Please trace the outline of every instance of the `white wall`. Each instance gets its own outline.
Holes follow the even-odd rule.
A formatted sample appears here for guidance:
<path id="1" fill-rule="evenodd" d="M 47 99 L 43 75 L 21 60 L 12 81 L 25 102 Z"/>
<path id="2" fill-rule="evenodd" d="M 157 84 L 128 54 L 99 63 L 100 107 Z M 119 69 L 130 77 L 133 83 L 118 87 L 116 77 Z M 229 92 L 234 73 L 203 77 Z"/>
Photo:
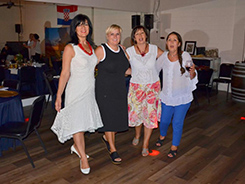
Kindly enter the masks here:
<path id="1" fill-rule="evenodd" d="M 56 6 L 55 4 L 43 3 L 27 3 L 24 5 L 23 16 L 23 33 L 22 40 L 27 40 L 28 38 L 29 33 L 35 33 L 39 34 L 41 42 L 41 46 L 42 52 L 43 54 L 45 51 L 45 41 L 44 43 L 45 35 L 45 27 L 62 27 L 61 25 L 57 25 L 57 13 Z M 85 14 L 91 18 L 92 13 L 91 8 L 79 7 L 78 8 L 78 13 L 81 13 Z"/>
<path id="2" fill-rule="evenodd" d="M 154 27 L 151 31 L 151 43 L 155 43 L 164 49 L 165 45 L 165 40 L 160 40 L 161 35 L 162 36 L 166 37 L 168 33 L 174 30 L 178 32 L 182 35 L 184 41 L 197 41 L 197 46 L 204 46 L 208 48 L 218 48 L 222 62 L 230 62 L 234 63 L 238 60 L 242 60 L 244 40 L 245 20 L 245 0 L 197 0 L 198 4 L 194 3 L 194 0 L 186 0 L 190 3 L 184 7 L 179 7 L 179 1 L 171 1 L 171 7 L 176 7 L 173 9 L 165 10 L 167 4 L 163 4 L 168 0 L 161 0 L 161 5 L 159 9 L 159 22 L 155 22 Z M 96 44 L 100 44 L 105 41 L 105 30 L 110 24 L 117 23 L 123 28 L 122 43 L 128 47 L 131 30 L 131 14 L 141 14 L 135 6 L 137 0 L 132 0 L 134 2 L 133 6 L 137 11 L 122 11 L 94 8 L 94 12 L 92 12 L 92 8 L 79 6 L 78 12 L 86 14 L 92 19 L 92 15 L 94 15 L 93 21 L 94 23 L 94 39 Z M 44 32 L 44 26 L 53 27 L 58 27 L 56 20 L 56 5 L 48 3 L 26 2 L 25 0 L 23 7 L 23 29 L 24 31 L 21 40 L 27 40 L 30 32 L 39 33 L 42 43 L 45 37 Z M 6 41 L 18 41 L 18 35 L 15 31 L 14 25 L 20 22 L 19 9 L 15 7 L 8 9 L 5 7 L 1 7 L 0 16 L 0 28 L 1 32 L 0 37 L 0 47 L 1 49 Z M 130 0 L 124 0 L 123 2 L 131 7 Z M 139 7 L 146 5 L 145 0 L 138 4 Z M 152 0 L 149 8 L 151 10 L 155 1 Z M 106 4 L 110 2 L 110 0 L 106 0 Z M 193 3 L 194 5 L 188 5 Z"/>
<path id="3" fill-rule="evenodd" d="M 244 54 L 245 38 L 245 1 L 243 0 L 236 0 L 235 8 L 234 21 L 233 30 L 232 41 L 233 39 L 231 50 L 228 50 L 228 52 L 224 52 L 223 55 L 228 57 L 228 55 L 231 55 L 231 59 L 235 58 L 236 60 L 240 61 L 245 58 L 242 55 Z"/>
<path id="4" fill-rule="evenodd" d="M 77 5 L 86 7 L 90 7 L 106 9 L 114 10 L 138 12 L 149 12 L 149 10 L 150 6 L 153 1 L 151 0 L 28 0 L 31 1 L 43 2 L 56 3 L 60 3 L 73 5 Z M 204 0 L 200 0 L 202 1 Z"/>
<path id="5" fill-rule="evenodd" d="M 1 7 L 0 16 L 0 49 L 2 49 L 6 41 L 18 41 L 18 35 L 19 34 L 15 33 L 15 24 L 19 24 L 20 23 L 19 18 L 19 10 L 18 8 L 8 9 L 4 7 Z"/>
<path id="6" fill-rule="evenodd" d="M 96 43 L 96 44 L 100 45 L 100 44 L 105 42 L 106 41 L 105 32 L 106 28 L 112 24 L 119 24 L 122 29 L 123 30 L 121 39 L 121 43 L 126 47 L 130 46 L 130 42 L 131 28 L 131 15 L 135 14 L 131 12 L 126 12 L 109 10 L 105 12 L 105 10 L 103 9 L 95 9 L 94 14 L 94 39 Z"/>
<path id="7" fill-rule="evenodd" d="M 27 40 L 29 33 L 35 33 L 39 34 L 41 42 L 42 52 L 43 54 L 45 50 L 44 45 L 45 31 L 45 27 L 62 27 L 57 24 L 56 4 L 44 3 L 28 2 L 23 5 L 22 11 L 23 23 L 23 32 L 21 33 L 20 40 L 23 41 Z M 121 26 L 123 30 L 121 43 L 125 44 L 127 47 L 130 43 L 128 38 L 131 33 L 131 15 L 135 14 L 134 12 L 130 12 L 111 10 L 100 9 L 78 6 L 78 13 L 82 13 L 88 15 L 93 23 L 94 29 L 94 42 L 98 45 L 106 41 L 105 38 L 105 31 L 108 26 L 112 24 L 117 24 Z M 2 48 L 7 41 L 18 41 L 18 35 L 15 31 L 15 25 L 20 23 L 19 9 L 14 7 L 8 9 L 4 7 L 0 13 L 0 17 L 6 17 L 6 19 L 1 18 L 0 23 L 1 30 L 0 39 L 0 48 Z"/>
<path id="8" fill-rule="evenodd" d="M 166 37 L 171 31 L 175 31 L 179 32 L 182 36 L 183 42 L 188 41 L 197 41 L 197 46 L 204 46 L 207 48 L 219 48 L 219 55 L 221 58 L 221 62 L 227 62 L 234 63 L 242 60 L 244 40 L 245 20 L 245 0 L 217 0 L 210 2 L 178 8 L 169 10 L 165 10 L 159 9 L 160 13 L 160 24 L 158 32 L 162 35 Z M 226 86 L 221 86 L 220 90 L 225 90 Z M 155 43 L 159 40 L 154 40 Z"/>
<path id="9" fill-rule="evenodd" d="M 160 10 L 160 17 L 161 21 L 159 31 L 162 35 L 167 36 L 168 33 L 172 31 L 177 31 L 182 35 L 183 41 L 197 41 L 197 46 L 204 46 L 208 48 L 218 48 L 220 56 L 223 62 L 230 62 L 234 63 L 238 60 L 242 60 L 243 46 L 244 41 L 245 19 L 245 0 L 217 0 L 210 2 L 169 10 L 163 11 Z"/>
<path id="10" fill-rule="evenodd" d="M 199 4 L 207 2 L 215 1 L 217 0 L 160 0 L 161 4 L 160 2 L 160 8 L 162 11 L 167 10 L 174 9 L 182 7 L 184 7 L 192 5 Z"/>

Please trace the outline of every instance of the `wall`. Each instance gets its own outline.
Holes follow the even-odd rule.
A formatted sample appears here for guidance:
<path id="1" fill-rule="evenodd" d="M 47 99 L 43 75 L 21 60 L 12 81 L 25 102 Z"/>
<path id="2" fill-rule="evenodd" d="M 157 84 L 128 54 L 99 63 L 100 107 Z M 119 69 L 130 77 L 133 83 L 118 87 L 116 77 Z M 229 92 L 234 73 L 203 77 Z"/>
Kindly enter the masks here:
<path id="1" fill-rule="evenodd" d="M 2 49 L 6 41 L 18 41 L 18 35 L 19 34 L 15 33 L 15 24 L 19 24 L 20 23 L 19 18 L 19 9 L 17 8 L 8 9 L 5 7 L 0 7 L 1 8 L 0 15 L 0 49 Z"/>
<path id="2" fill-rule="evenodd" d="M 62 27 L 59 25 L 57 25 L 57 20 L 56 5 L 54 4 L 46 3 L 28 2 L 23 5 L 22 11 L 23 23 L 23 31 L 20 36 L 20 40 L 27 40 L 29 33 L 38 33 L 40 37 L 41 43 L 42 52 L 44 53 L 44 49 L 45 27 Z M 123 30 L 121 43 L 126 44 L 124 45 L 129 46 L 130 42 L 128 38 L 131 33 L 131 15 L 135 14 L 134 12 L 130 12 L 111 10 L 100 9 L 78 6 L 78 13 L 82 13 L 88 15 L 93 23 L 94 29 L 94 42 L 98 45 L 106 41 L 105 38 L 105 31 L 108 26 L 115 23 L 120 25 Z M 15 31 L 14 25 L 20 22 L 19 9 L 15 7 L 8 9 L 6 7 L 2 7 L 0 13 L 0 17 L 6 17 L 6 19 L 0 19 L 0 27 L 2 27 L 0 37 L 0 48 L 2 48 L 6 41 L 18 41 L 18 35 Z"/>
<path id="3" fill-rule="evenodd" d="M 160 8 L 162 11 L 167 10 L 183 7 L 189 6 L 191 5 L 203 3 L 208 2 L 215 1 L 217 0 L 160 0 L 161 4 L 160 2 Z"/>
<path id="4" fill-rule="evenodd" d="M 197 46 L 204 46 L 208 48 L 218 48 L 222 62 L 234 62 L 241 59 L 244 52 L 245 6 L 245 0 L 198 0 L 199 4 L 189 5 L 195 1 L 188 0 L 188 6 L 180 7 L 178 1 L 171 2 L 171 7 L 178 7 L 178 8 L 166 10 L 167 5 L 165 0 L 161 0 L 161 5 L 158 11 L 159 17 L 159 22 L 154 22 L 154 29 L 151 30 L 151 43 L 155 43 L 164 49 L 165 45 L 165 40 L 158 39 L 162 36 L 166 37 L 169 32 L 174 30 L 179 32 L 183 37 L 183 41 L 197 41 Z M 145 0 L 138 4 L 139 9 L 134 6 L 138 3 L 131 4 L 127 2 L 132 0 L 124 0 L 123 2 L 128 5 L 134 7 L 137 11 L 124 11 L 110 10 L 95 8 L 93 13 L 92 8 L 86 7 L 79 7 L 79 12 L 82 13 L 87 14 L 90 18 L 93 17 L 94 27 L 94 39 L 96 44 L 100 44 L 105 41 L 105 31 L 106 27 L 113 23 L 116 23 L 123 27 L 122 44 L 129 45 L 129 38 L 131 31 L 131 14 L 140 14 L 139 10 L 143 6 L 148 6 Z M 35 32 L 39 34 L 42 42 L 44 38 L 44 27 L 59 27 L 56 22 L 56 8 L 55 4 L 46 3 L 28 2 L 25 1 L 23 8 L 23 19 L 24 31 L 21 40 L 27 40 L 30 32 Z M 1 30 L 0 39 L 0 47 L 1 49 L 6 41 L 18 41 L 18 35 L 15 31 L 14 24 L 20 23 L 19 14 L 19 9 L 15 7 L 8 9 L 5 7 L 1 7 L 0 16 L 0 26 Z M 151 0 L 151 6 L 147 9 L 153 9 L 153 5 L 155 1 Z M 113 2 L 114 10 L 117 6 Z M 110 2 L 110 0 L 106 0 L 106 4 Z"/>
<path id="5" fill-rule="evenodd" d="M 245 49 L 245 1 L 243 0 L 237 0 L 236 2 L 235 11 L 234 22 L 233 29 L 234 29 L 232 37 L 233 38 L 232 47 L 230 53 L 233 59 L 234 58 L 235 58 L 240 61 L 243 59 L 244 59 Z M 227 56 L 229 54 L 228 52 Z"/>
<path id="6" fill-rule="evenodd" d="M 62 27 L 61 25 L 57 25 L 57 17 L 56 6 L 55 4 L 43 3 L 27 3 L 24 5 L 23 18 L 23 34 L 22 39 L 24 40 L 28 39 L 29 32 L 30 33 L 38 33 L 40 37 L 42 53 L 44 53 L 45 49 L 45 45 L 44 41 L 45 37 L 45 27 Z M 78 8 L 78 13 L 82 13 L 87 15 L 91 18 L 92 14 L 91 8 L 79 7 Z"/>
<path id="7" fill-rule="evenodd" d="M 145 0 L 29 0 L 32 1 L 43 2 L 56 3 L 60 3 L 73 5 L 77 5 L 87 7 L 91 7 L 105 9 L 115 10 L 136 12 L 149 12 L 149 10 L 150 6 L 153 1 Z"/>
<path id="8" fill-rule="evenodd" d="M 245 0 L 217 0 L 215 1 L 184 7 L 168 10 L 163 10 L 159 9 L 160 13 L 160 19 L 158 32 L 160 32 L 159 34 L 166 37 L 168 33 L 172 31 L 176 31 L 180 33 L 183 38 L 183 42 L 188 41 L 197 41 L 197 46 L 204 46 L 207 48 L 219 48 L 219 54 L 221 58 L 221 62 L 226 62 L 235 63 L 237 60 L 242 61 L 244 39 L 245 21 Z M 225 90 L 226 86 L 222 86 L 218 89 Z"/>
<path id="9" fill-rule="evenodd" d="M 105 42 L 106 40 L 105 32 L 106 28 L 112 24 L 119 24 L 123 31 L 122 32 L 121 43 L 126 47 L 131 46 L 130 42 L 131 28 L 131 15 L 135 14 L 131 12 L 116 11 L 110 10 L 106 11 L 106 14 L 104 9 L 95 9 L 94 12 L 94 39 L 96 43 L 98 45 Z"/>
<path id="10" fill-rule="evenodd" d="M 163 11 L 160 10 L 160 26 L 159 31 L 161 35 L 166 36 L 170 32 L 174 30 L 178 32 L 182 35 L 184 41 L 197 41 L 197 46 L 204 46 L 208 48 L 218 48 L 220 56 L 223 62 L 230 62 L 234 63 L 238 60 L 242 60 L 243 46 L 244 40 L 245 18 L 245 0 L 217 0 L 211 2 L 179 8 Z"/>

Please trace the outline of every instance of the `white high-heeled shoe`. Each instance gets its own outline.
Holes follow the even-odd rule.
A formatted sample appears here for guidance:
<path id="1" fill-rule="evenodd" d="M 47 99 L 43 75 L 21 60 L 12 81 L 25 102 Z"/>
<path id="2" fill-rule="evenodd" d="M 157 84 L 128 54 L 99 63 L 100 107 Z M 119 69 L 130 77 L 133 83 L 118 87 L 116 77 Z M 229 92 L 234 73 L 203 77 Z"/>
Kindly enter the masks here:
<path id="1" fill-rule="evenodd" d="M 70 149 L 71 150 L 71 154 L 73 154 L 73 152 L 76 153 L 79 158 L 81 158 L 79 154 L 75 148 L 73 144 Z M 86 157 L 89 158 L 89 155 L 86 154 Z"/>
<path id="2" fill-rule="evenodd" d="M 82 169 L 82 163 L 80 159 L 80 169 L 83 174 L 89 174 L 90 172 L 90 168 Z"/>

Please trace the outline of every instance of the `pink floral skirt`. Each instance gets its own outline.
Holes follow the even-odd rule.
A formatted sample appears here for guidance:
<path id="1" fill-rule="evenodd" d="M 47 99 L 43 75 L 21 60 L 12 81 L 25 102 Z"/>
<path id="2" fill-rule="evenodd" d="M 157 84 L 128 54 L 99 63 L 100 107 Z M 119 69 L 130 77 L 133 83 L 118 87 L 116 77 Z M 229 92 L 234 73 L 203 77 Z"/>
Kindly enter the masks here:
<path id="1" fill-rule="evenodd" d="M 140 84 L 130 83 L 128 97 L 128 106 L 129 126 L 132 127 L 138 126 L 143 123 L 144 126 L 148 128 L 153 129 L 158 127 L 158 121 L 160 121 L 161 113 L 161 105 L 159 96 L 160 90 L 160 81 L 158 81 L 152 84 Z"/>

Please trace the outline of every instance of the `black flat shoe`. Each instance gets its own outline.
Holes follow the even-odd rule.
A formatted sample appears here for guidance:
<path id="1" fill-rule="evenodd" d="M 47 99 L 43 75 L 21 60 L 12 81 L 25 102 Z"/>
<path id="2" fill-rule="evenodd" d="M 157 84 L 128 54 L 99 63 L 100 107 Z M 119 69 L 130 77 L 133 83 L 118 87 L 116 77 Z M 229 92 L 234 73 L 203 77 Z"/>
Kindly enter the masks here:
<path id="1" fill-rule="evenodd" d="M 117 164 L 115 165 L 121 164 L 121 161 L 117 161 L 114 159 L 120 158 L 119 154 L 115 151 L 116 152 L 112 152 L 110 155 L 111 159 L 113 164 Z"/>
<path id="2" fill-rule="evenodd" d="M 168 158 L 172 158 L 176 157 L 177 153 L 177 150 L 171 150 L 171 148 L 168 154 Z M 170 155 L 172 156 L 169 156 Z"/>
<path id="3" fill-rule="evenodd" d="M 166 138 L 162 139 L 158 138 L 156 142 L 156 146 L 159 147 L 161 147 L 162 146 L 165 139 Z"/>

